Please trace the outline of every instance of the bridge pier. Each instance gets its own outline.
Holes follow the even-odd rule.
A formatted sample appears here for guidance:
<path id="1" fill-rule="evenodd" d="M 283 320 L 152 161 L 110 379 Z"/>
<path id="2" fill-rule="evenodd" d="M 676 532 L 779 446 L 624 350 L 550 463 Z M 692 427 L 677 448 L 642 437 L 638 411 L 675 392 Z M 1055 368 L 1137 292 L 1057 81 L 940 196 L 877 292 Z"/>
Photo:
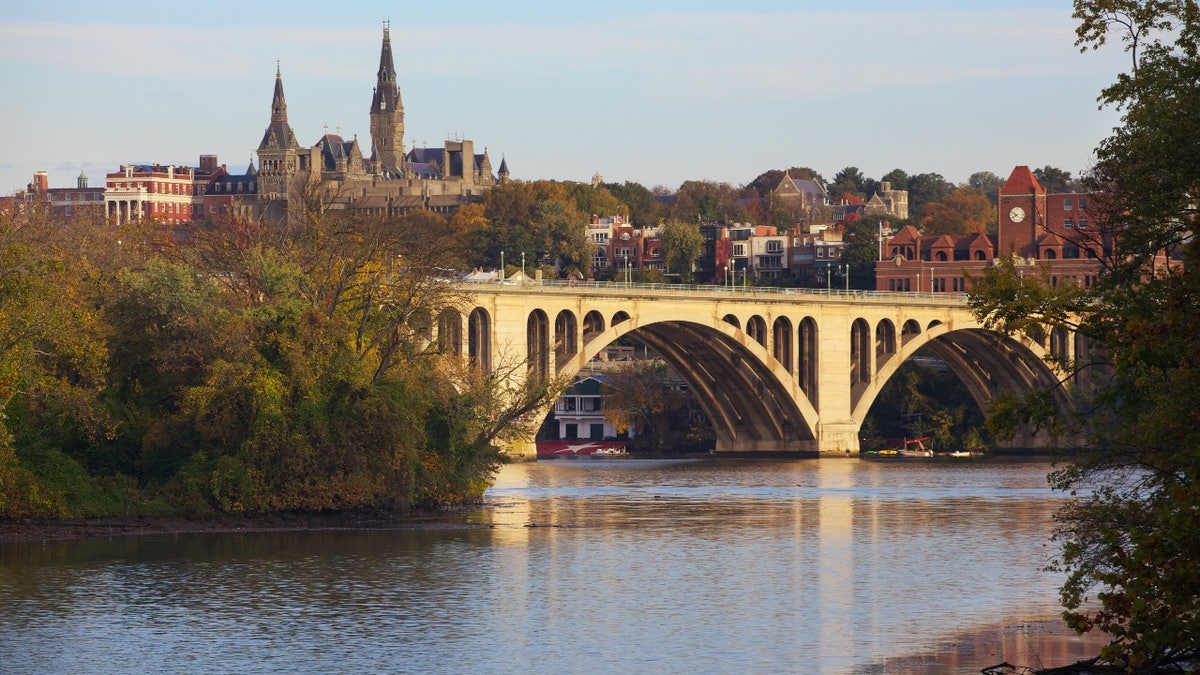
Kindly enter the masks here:
<path id="1" fill-rule="evenodd" d="M 816 441 L 818 454 L 822 456 L 843 456 L 852 454 L 856 455 L 860 451 L 859 436 L 859 426 L 853 419 L 839 422 L 827 422 L 818 424 L 817 437 Z"/>

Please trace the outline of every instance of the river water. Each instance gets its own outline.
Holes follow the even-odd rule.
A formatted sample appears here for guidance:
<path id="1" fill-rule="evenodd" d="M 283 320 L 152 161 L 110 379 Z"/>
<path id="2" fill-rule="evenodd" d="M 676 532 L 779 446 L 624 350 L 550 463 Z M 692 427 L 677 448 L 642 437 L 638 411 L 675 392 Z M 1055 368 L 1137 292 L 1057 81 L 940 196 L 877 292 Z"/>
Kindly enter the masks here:
<path id="1" fill-rule="evenodd" d="M 956 636 L 989 625 L 1020 624 L 1057 615 L 1057 577 L 1041 570 L 1050 555 L 1050 514 L 1062 498 L 1045 487 L 1049 463 L 966 460 L 702 460 L 568 459 L 505 466 L 482 507 L 420 527 L 383 530 L 158 535 L 63 542 L 6 544 L 0 551 L 0 673 L 200 672 L 799 673 L 873 673 L 905 671 L 891 657 L 936 651 Z M 991 652 L 918 672 L 971 672 L 1013 656 Z"/>

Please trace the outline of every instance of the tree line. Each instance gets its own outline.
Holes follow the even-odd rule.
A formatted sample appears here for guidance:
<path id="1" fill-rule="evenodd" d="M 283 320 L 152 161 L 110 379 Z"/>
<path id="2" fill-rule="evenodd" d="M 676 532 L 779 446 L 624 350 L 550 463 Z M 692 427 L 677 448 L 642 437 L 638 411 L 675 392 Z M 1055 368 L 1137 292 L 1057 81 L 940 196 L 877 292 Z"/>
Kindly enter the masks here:
<path id="1" fill-rule="evenodd" d="M 470 501 L 480 497 L 499 463 L 498 442 L 521 431 L 524 415 L 552 401 L 553 388 L 532 383 L 517 392 L 506 388 L 506 370 L 525 365 L 499 354 L 494 372 L 482 374 L 436 340 L 436 322 L 464 308 L 438 270 L 461 265 L 465 253 L 446 220 L 426 212 L 389 220 L 330 210 L 310 198 L 299 217 L 274 226 L 235 220 L 196 230 L 185 243 L 154 222 L 132 221 L 114 229 L 97 211 L 62 221 L 45 208 L 0 220 L 0 441 L 0 518 L 177 515 L 375 510 L 400 513 Z"/>

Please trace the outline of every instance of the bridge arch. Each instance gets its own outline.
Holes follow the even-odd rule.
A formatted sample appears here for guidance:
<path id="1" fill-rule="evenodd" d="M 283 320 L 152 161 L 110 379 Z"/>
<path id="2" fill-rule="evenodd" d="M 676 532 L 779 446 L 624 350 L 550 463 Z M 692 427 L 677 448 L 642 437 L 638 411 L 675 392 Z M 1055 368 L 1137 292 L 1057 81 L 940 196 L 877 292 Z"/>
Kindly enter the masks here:
<path id="1" fill-rule="evenodd" d="M 462 316 L 457 308 L 446 308 L 438 314 L 437 332 L 438 346 L 440 352 L 447 355 L 462 356 Z"/>
<path id="2" fill-rule="evenodd" d="M 559 312 L 556 317 L 553 337 L 556 369 L 561 369 L 572 356 L 579 351 L 578 322 L 575 315 L 572 311 L 565 309 Z"/>
<path id="3" fill-rule="evenodd" d="M 864 419 L 885 384 L 919 349 L 927 348 L 961 380 L 976 404 L 983 410 L 1000 394 L 1020 392 L 1036 388 L 1048 388 L 1059 380 L 1059 375 L 1043 360 L 1046 355 L 1035 343 L 1003 336 L 980 328 L 952 329 L 941 323 L 905 345 L 894 359 L 882 364 L 871 384 L 854 402 L 854 419 Z M 1057 387 L 1056 404 L 1071 410 L 1075 403 L 1063 388 Z M 1011 440 L 1014 447 L 1033 447 L 1034 440 L 1028 436 Z"/>
<path id="4" fill-rule="evenodd" d="M 485 375 L 491 374 L 493 370 L 492 353 L 492 343 L 493 331 L 490 313 L 482 307 L 475 307 L 468 316 L 468 357 L 473 368 Z"/>
<path id="5" fill-rule="evenodd" d="M 591 359 L 620 337 L 630 335 L 647 345 L 687 382 L 698 403 L 713 424 L 719 445 L 736 450 L 813 451 L 818 414 L 807 398 L 798 395 L 790 373 L 766 352 L 765 347 L 739 329 L 723 321 L 708 325 L 686 320 L 658 320 L 642 323 L 632 320 L 614 326 L 587 342 L 578 356 L 558 374 L 573 379 Z"/>
<path id="6" fill-rule="evenodd" d="M 528 314 L 526 322 L 526 347 L 528 375 L 540 383 L 548 380 L 550 376 L 550 367 L 549 356 L 550 352 L 549 321 L 546 313 L 541 309 L 535 309 Z"/>

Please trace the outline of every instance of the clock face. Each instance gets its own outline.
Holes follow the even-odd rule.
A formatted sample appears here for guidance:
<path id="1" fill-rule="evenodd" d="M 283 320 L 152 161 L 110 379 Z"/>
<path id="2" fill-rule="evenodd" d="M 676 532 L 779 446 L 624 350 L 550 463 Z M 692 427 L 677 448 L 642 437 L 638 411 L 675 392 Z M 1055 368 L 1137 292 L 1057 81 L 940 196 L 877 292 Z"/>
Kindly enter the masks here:
<path id="1" fill-rule="evenodd" d="M 1015 223 L 1019 223 L 1023 221 L 1025 217 L 1025 211 L 1020 207 L 1013 207 L 1009 213 L 1010 220 Z"/>

